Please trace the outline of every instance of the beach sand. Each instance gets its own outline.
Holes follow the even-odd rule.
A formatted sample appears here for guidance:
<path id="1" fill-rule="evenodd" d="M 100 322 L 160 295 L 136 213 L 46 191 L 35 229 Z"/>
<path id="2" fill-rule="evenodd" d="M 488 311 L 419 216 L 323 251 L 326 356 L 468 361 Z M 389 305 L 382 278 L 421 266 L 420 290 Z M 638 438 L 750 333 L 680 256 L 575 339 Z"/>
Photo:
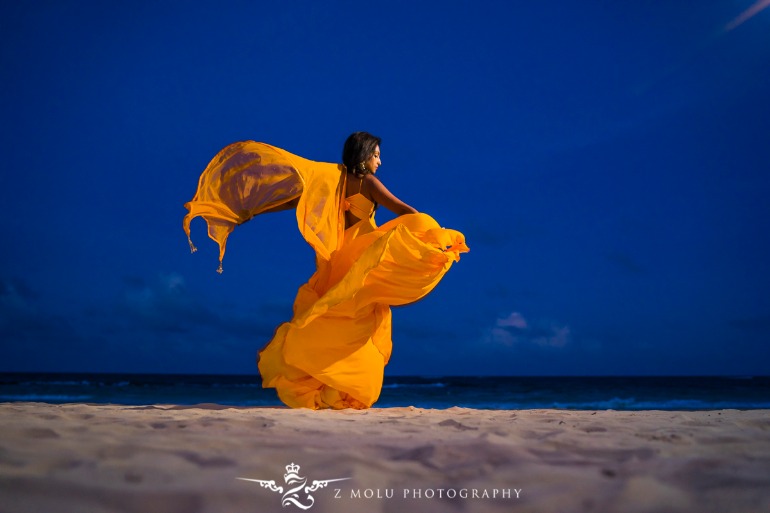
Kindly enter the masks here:
<path id="1" fill-rule="evenodd" d="M 465 409 L 430 410 L 410 407 L 335 411 L 290 410 L 281 408 L 237 408 L 214 405 L 178 406 L 130 406 L 77 404 L 1 403 L 0 408 L 0 513 L 88 512 L 144 512 L 213 513 L 293 511 L 332 512 L 654 512 L 770 512 L 770 411 L 754 411 L 642 412 L 539 410 L 495 411 Z M 285 483 L 286 466 L 294 463 L 308 483 L 345 478 L 310 492 L 288 493 L 296 485 Z M 239 478 L 274 481 L 281 492 Z"/>

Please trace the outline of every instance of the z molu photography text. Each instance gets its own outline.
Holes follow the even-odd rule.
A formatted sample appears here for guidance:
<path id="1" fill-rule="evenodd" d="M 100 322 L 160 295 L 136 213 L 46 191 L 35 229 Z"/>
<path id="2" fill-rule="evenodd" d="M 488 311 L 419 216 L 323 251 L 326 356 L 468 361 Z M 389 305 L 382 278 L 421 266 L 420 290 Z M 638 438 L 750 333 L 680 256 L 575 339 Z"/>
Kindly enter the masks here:
<path id="1" fill-rule="evenodd" d="M 407 500 L 501 500 L 520 499 L 522 492 L 522 488 L 498 487 L 489 488 L 467 487 L 425 487 L 345 488 L 332 488 L 333 499 L 376 500 L 387 500 L 396 498 Z M 264 489 L 282 494 L 281 506 L 296 506 L 304 510 L 309 509 L 315 504 L 316 500 L 311 493 L 327 487 L 331 483 L 336 483 L 351 480 L 350 476 L 321 480 L 311 480 L 304 476 L 300 475 L 300 466 L 293 462 L 285 466 L 286 472 L 284 476 L 285 487 L 277 484 L 275 480 L 257 479 L 246 477 L 238 477 L 239 480 L 257 483 Z"/>
<path id="2" fill-rule="evenodd" d="M 491 489 L 483 488 L 405 488 L 401 489 L 391 488 L 380 489 L 382 488 L 351 489 L 347 491 L 340 488 L 334 488 L 334 499 L 348 498 L 353 499 L 391 499 L 398 497 L 406 499 L 519 499 L 522 493 L 522 489 L 512 488 L 495 488 Z"/>

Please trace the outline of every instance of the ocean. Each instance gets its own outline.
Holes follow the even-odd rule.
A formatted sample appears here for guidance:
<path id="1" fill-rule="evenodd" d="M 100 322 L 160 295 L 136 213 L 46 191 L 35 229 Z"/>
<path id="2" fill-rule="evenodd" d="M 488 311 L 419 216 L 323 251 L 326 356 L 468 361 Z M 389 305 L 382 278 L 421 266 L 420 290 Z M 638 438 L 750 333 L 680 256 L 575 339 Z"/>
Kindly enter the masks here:
<path id="1" fill-rule="evenodd" d="M 549 408 L 571 410 L 699 410 L 724 409 L 770 409 L 770 376 L 713 377 L 490 377 L 455 376 L 429 377 L 386 376 L 381 396 L 375 407 L 399 407 L 408 406 L 443 409 L 455 406 L 482 409 L 536 409 Z M 51 403 L 86 403 L 131 405 L 164 404 L 190 405 L 208 403 L 236 406 L 282 406 L 273 389 L 262 389 L 259 375 L 72 374 L 1 373 L 0 378 L 0 402 L 29 401 Z"/>

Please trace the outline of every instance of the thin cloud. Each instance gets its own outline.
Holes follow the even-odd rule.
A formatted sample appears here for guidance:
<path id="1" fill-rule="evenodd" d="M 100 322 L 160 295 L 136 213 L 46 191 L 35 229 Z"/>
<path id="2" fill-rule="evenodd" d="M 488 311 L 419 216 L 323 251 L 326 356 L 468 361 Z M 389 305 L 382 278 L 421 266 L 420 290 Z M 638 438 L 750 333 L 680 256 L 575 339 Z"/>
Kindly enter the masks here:
<path id="1" fill-rule="evenodd" d="M 728 32 L 733 30 L 747 21 L 768 7 L 770 7 L 770 0 L 759 0 L 730 22 L 724 27 L 724 31 Z"/>
<path id="2" fill-rule="evenodd" d="M 507 327 L 513 327 L 521 329 L 526 329 L 528 326 L 525 318 L 518 312 L 512 312 L 509 316 L 503 319 L 498 319 L 496 325 L 498 327 L 506 328 Z"/>
<path id="3" fill-rule="evenodd" d="M 498 318 L 486 337 L 487 341 L 493 344 L 509 347 L 518 346 L 530 346 L 546 348 L 563 348 L 569 345 L 571 341 L 571 330 L 569 326 L 551 321 L 540 320 L 528 321 L 520 312 L 513 312 L 506 317 Z"/>
<path id="4" fill-rule="evenodd" d="M 147 283 L 140 279 L 135 278 L 127 279 L 125 288 L 122 293 L 121 301 L 117 308 L 118 315 L 130 318 L 132 327 L 160 331 L 186 333 L 191 327 L 209 324 L 220 324 L 217 316 L 202 303 L 196 300 L 186 289 L 184 279 L 181 275 L 174 273 L 161 275 L 152 283 Z"/>
<path id="5" fill-rule="evenodd" d="M 0 338 L 10 346 L 14 342 L 26 342 L 39 343 L 45 341 L 61 339 L 72 335 L 72 330 L 67 320 L 60 316 L 47 312 L 39 306 L 37 295 L 22 280 L 0 280 Z"/>
<path id="6" fill-rule="evenodd" d="M 143 332 L 147 338 L 172 335 L 181 340 L 201 339 L 216 340 L 216 344 L 259 344 L 266 341 L 280 322 L 286 321 L 287 307 L 268 304 L 251 307 L 226 307 L 210 303 L 190 292 L 187 288 L 183 276 L 177 273 L 160 274 L 154 281 L 150 282 L 135 278 L 127 279 L 119 301 L 108 314 L 102 327 L 112 332 Z"/>
<path id="7" fill-rule="evenodd" d="M 90 338 L 100 334 L 113 353 L 122 355 L 129 360 L 126 367 L 165 372 L 172 368 L 176 372 L 230 372 L 234 369 L 244 372 L 255 370 L 255 353 L 269 341 L 275 328 L 283 319 L 275 305 L 223 305 L 201 296 L 188 288 L 182 274 L 171 272 L 150 279 L 138 278 L 127 278 L 114 303 L 91 311 L 89 327 L 83 323 L 84 331 Z"/>
<path id="8" fill-rule="evenodd" d="M 256 351 L 269 341 L 276 326 L 285 320 L 275 305 L 259 305 L 236 307 L 213 304 L 188 289 L 182 276 L 177 273 L 167 273 L 149 279 L 134 277 L 124 279 L 124 286 L 116 291 L 114 301 L 84 306 L 80 312 L 64 317 L 54 305 L 48 305 L 24 283 L 18 280 L 0 279 L 0 370 L 57 370 L 127 372 L 221 372 L 236 369 L 246 373 L 256 368 L 254 362 Z"/>

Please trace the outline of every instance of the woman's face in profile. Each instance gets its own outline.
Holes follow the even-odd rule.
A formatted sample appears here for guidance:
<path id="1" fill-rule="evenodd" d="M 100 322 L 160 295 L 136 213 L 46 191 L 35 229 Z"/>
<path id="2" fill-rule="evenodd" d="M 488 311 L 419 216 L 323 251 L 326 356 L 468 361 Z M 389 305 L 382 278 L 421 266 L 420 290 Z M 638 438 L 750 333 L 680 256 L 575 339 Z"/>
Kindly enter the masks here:
<path id="1" fill-rule="evenodd" d="M 372 174 L 376 173 L 377 169 L 381 164 L 380 153 L 380 149 L 378 145 L 375 148 L 374 152 L 370 158 L 365 161 L 366 167 Z"/>

